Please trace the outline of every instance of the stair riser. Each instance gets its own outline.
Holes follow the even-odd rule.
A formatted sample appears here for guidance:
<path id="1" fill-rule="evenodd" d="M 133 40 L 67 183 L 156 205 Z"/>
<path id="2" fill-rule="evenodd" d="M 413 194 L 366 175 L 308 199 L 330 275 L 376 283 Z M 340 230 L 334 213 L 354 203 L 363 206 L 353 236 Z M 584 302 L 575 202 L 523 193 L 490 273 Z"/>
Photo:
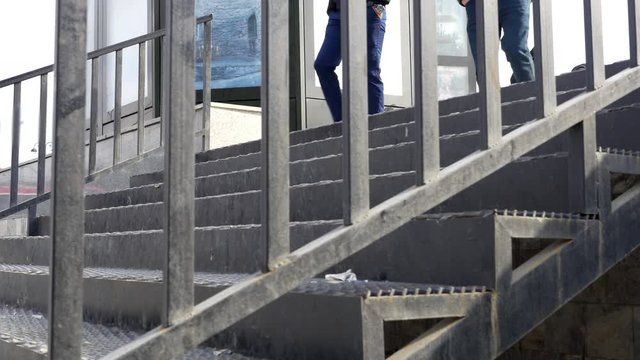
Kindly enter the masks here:
<path id="1" fill-rule="evenodd" d="M 214 162 L 201 162 L 196 164 L 196 177 L 242 170 L 260 166 L 260 154 L 254 153 L 219 160 Z M 342 137 L 334 137 L 292 146 L 290 154 L 291 161 L 315 158 L 342 153 L 343 141 Z M 370 131 L 369 140 L 370 149 L 414 140 L 414 124 L 408 122 L 400 123 L 391 126 Z M 465 133 L 479 128 L 477 110 L 445 116 L 440 118 L 440 133 L 445 135 Z M 503 124 L 508 125 L 518 124 L 535 119 L 535 100 L 530 99 L 503 105 Z M 132 177 L 130 184 L 133 187 L 162 182 L 162 173 L 157 173 L 140 175 Z M 412 121 L 411 108 L 394 112 L 403 114 L 400 118 Z"/>
<path id="2" fill-rule="evenodd" d="M 585 85 L 585 78 L 584 71 L 560 75 L 556 80 L 558 93 L 558 105 L 582 92 Z M 208 151 L 196 155 L 196 162 L 204 162 L 257 152 L 260 148 L 260 141 L 251 142 Z M 293 145 L 342 135 L 342 124 L 334 124 L 326 126 L 291 133 L 290 143 Z M 444 116 L 469 111 L 478 108 L 478 94 L 469 95 L 440 101 L 440 116 Z M 413 119 L 412 109 L 402 109 L 396 111 L 379 114 L 371 117 L 369 123 L 369 130 L 412 121 Z M 509 103 L 535 97 L 536 93 L 535 84 L 530 83 L 518 84 L 502 89 L 502 101 Z M 626 63 L 621 62 L 606 66 L 608 77 L 628 67 Z M 635 103 L 640 91 L 638 91 L 613 104 L 612 107 Z M 442 129 L 447 129 L 447 123 L 441 124 Z M 504 118 L 509 118 L 508 114 L 504 114 Z"/>
<path id="3" fill-rule="evenodd" d="M 323 296 L 299 294 L 287 294 L 234 326 L 221 336 L 228 342 L 240 337 L 246 338 L 251 334 L 261 334 L 270 333 L 269 339 L 258 337 L 251 345 L 251 350 L 264 353 L 275 352 L 276 359 L 297 359 L 301 358 L 347 360 L 362 358 L 361 309 L 361 298 L 357 297 Z M 160 324 L 164 284 L 126 281 L 113 281 L 90 279 L 84 279 L 84 306 L 85 320 L 107 324 L 116 324 L 137 329 L 150 329 Z M 48 276 L 41 276 L 13 274 L 1 274 L 0 285 L 4 291 L 0 295 L 0 301 L 9 304 L 16 304 L 45 312 L 48 304 L 48 293 L 42 290 L 47 288 Z M 200 302 L 224 289 L 223 287 L 214 288 L 195 286 L 196 302 Z M 234 345 L 245 348 L 250 347 L 243 342 Z M 322 345 L 330 343 L 329 347 Z"/>
<path id="4" fill-rule="evenodd" d="M 206 177 L 196 179 L 196 197 L 202 197 L 243 192 L 260 189 L 261 175 L 260 169 L 253 170 L 237 172 Z M 337 155 L 329 157 L 291 163 L 290 180 L 290 185 L 309 184 L 327 180 L 342 180 L 342 155 Z M 415 168 L 415 147 L 413 143 L 406 143 L 400 145 L 374 149 L 370 153 L 370 173 L 374 175 L 411 171 Z M 87 209 L 93 209 L 149 203 L 162 201 L 163 197 L 161 185 L 123 190 L 119 192 L 93 195 L 87 197 L 85 205 Z M 478 135 L 470 135 L 441 140 L 441 166 L 448 166 L 480 148 Z M 565 138 L 561 136 L 538 149 L 532 153 L 553 153 L 565 150 Z"/>
<path id="5" fill-rule="evenodd" d="M 567 211 L 566 199 L 567 187 L 567 158 L 548 158 L 518 163 L 510 165 L 439 206 L 434 211 L 442 212 L 496 208 L 544 209 L 550 211 Z M 205 226 L 260 223 L 260 193 L 257 191 L 218 197 L 196 199 L 196 226 Z M 291 221 L 333 220 L 342 218 L 342 197 L 343 187 L 341 182 L 331 182 L 291 188 Z M 89 211 L 86 216 L 86 232 L 91 233 L 161 229 L 162 204 L 157 204 Z M 415 180 L 413 174 L 374 178 L 371 182 L 371 202 L 373 206 L 412 186 Z M 534 197 L 530 194 L 541 194 Z"/>
<path id="6" fill-rule="evenodd" d="M 199 272 L 226 273 L 255 273 L 263 269 L 265 251 L 260 236 L 260 226 L 247 228 L 197 229 L 195 233 L 195 269 Z M 154 269 L 159 270 L 164 267 L 164 238 L 161 232 L 95 236 L 86 236 L 85 241 L 85 267 Z M 39 237 L 5 239 L 0 242 L 0 263 L 7 264 L 37 265 L 48 266 L 50 258 L 50 239 Z M 339 225 L 334 223 L 305 223 L 291 227 L 292 247 L 297 248 L 326 233 Z"/>
<path id="7" fill-rule="evenodd" d="M 632 150 L 639 150 L 636 139 L 632 134 L 637 134 L 640 126 L 636 120 L 640 113 L 640 109 L 633 107 L 627 107 L 614 111 L 603 111 L 598 114 L 598 145 L 605 147 L 614 147 Z M 196 176 L 203 176 L 238 171 L 261 166 L 260 154 L 250 154 L 234 158 L 224 159 L 209 163 L 200 163 L 196 165 Z M 291 161 L 338 154 L 342 152 L 342 138 L 334 138 L 312 143 L 299 145 L 292 148 Z M 372 132 L 370 138 L 370 147 L 374 148 L 413 140 L 414 128 L 413 122 L 382 129 L 378 129 Z M 441 126 L 441 133 L 463 133 L 477 128 L 478 111 L 471 111 L 448 118 L 443 119 Z M 518 103 L 505 107 L 503 125 L 512 125 L 523 122 L 533 120 L 533 101 Z M 476 147 L 477 139 L 472 137 L 463 137 L 457 141 L 467 142 L 463 139 L 469 139 L 469 144 L 452 146 L 447 149 L 447 140 L 443 139 L 442 163 L 445 166 L 460 158 L 460 154 L 466 154 L 470 153 L 469 147 Z M 132 177 L 131 186 L 140 186 L 163 182 L 162 173 L 152 173 Z M 534 154 L 541 154 L 547 152 L 563 151 L 566 147 L 549 146 L 536 150 Z M 628 102 L 635 102 L 634 98 L 629 98 Z M 455 154 L 448 153 L 452 148 Z M 468 146 L 461 148 L 457 146 Z"/>
<path id="8" fill-rule="evenodd" d="M 218 160 L 214 162 L 202 163 L 196 164 L 195 172 L 198 177 L 216 174 L 225 173 L 258 167 L 261 165 L 261 157 L 259 153 L 254 153 L 236 157 Z M 290 161 L 295 161 L 328 156 L 338 154 L 342 152 L 343 141 L 341 137 L 335 137 L 318 141 L 298 145 L 291 148 L 290 155 Z M 370 132 L 369 147 L 373 148 L 410 141 L 412 140 L 407 124 L 403 125 L 398 125 Z M 163 181 L 163 175 L 161 171 L 155 173 L 145 174 L 132 177 L 130 183 L 131 187 L 137 187 L 150 184 L 159 183 Z"/>
<path id="9" fill-rule="evenodd" d="M 260 140 L 247 143 L 235 145 L 223 148 L 215 149 L 202 153 L 196 154 L 196 162 L 204 162 L 242 155 L 260 151 Z M 342 132 L 342 123 L 333 124 L 315 128 L 292 132 L 290 135 L 290 144 L 295 145 L 324 139 L 328 138 L 341 136 Z M 370 116 L 369 121 L 369 130 L 372 130 L 409 122 L 413 120 L 413 113 L 412 109 L 400 109 Z"/>

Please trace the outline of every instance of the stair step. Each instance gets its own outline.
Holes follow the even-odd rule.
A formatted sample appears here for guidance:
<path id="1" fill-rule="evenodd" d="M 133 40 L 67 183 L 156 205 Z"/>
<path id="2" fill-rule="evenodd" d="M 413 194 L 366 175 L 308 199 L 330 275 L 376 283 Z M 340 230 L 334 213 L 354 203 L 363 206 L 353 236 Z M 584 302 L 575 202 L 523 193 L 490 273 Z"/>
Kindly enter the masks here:
<path id="1" fill-rule="evenodd" d="M 560 154 L 541 158 L 524 158 L 506 167 L 434 209 L 435 212 L 443 212 L 503 207 L 538 208 L 546 208 L 552 211 L 563 211 L 567 208 L 566 189 L 567 157 Z M 240 193 L 220 195 L 196 199 L 196 226 L 210 226 L 260 223 L 259 207 L 260 190 Z M 342 180 L 296 185 L 291 187 L 291 220 L 296 222 L 322 220 L 333 220 L 342 218 Z M 161 225 L 162 203 L 150 203 L 137 205 L 91 210 L 86 211 L 86 233 L 160 229 Z M 370 203 L 374 206 L 396 194 L 413 186 L 415 182 L 415 172 L 402 172 L 371 177 Z M 533 197 L 526 195 L 537 189 L 546 191 L 540 197 Z M 507 185 L 511 188 L 508 192 L 504 190 Z"/>
<path id="2" fill-rule="evenodd" d="M 598 113 L 597 131 L 597 143 L 601 146 L 640 150 L 636 140 L 632 134 L 640 132 L 640 125 L 636 120 L 640 113 L 640 105 L 634 104 L 605 110 Z M 442 166 L 446 166 L 479 149 L 479 131 L 474 130 L 477 126 L 466 127 L 455 125 L 458 120 L 465 119 L 466 123 L 477 123 L 477 109 L 463 114 L 458 114 L 448 122 L 442 122 L 450 127 L 456 127 L 460 132 L 441 136 L 441 146 Z M 195 172 L 198 177 L 258 168 L 261 164 L 260 153 L 251 153 L 238 156 L 197 163 Z M 412 144 L 415 124 L 411 121 L 377 129 L 370 133 L 370 146 L 372 150 L 403 144 Z M 342 138 L 334 137 L 297 145 L 291 148 L 291 163 L 336 155 L 340 155 L 342 151 Z M 530 154 L 537 155 L 562 151 L 566 151 L 566 134 L 562 134 Z M 131 177 L 131 186 L 136 187 L 163 182 L 163 172 L 155 172 Z M 516 109 L 510 118 L 516 119 L 517 123 L 506 121 L 502 131 L 506 134 L 534 118 L 530 116 L 522 116 L 522 109 Z M 411 170 L 403 168 L 384 172 L 403 171 Z M 292 174 L 297 170 L 292 169 Z"/>
<path id="3" fill-rule="evenodd" d="M 584 71 L 578 71 L 572 73 L 562 74 L 557 77 L 558 105 L 586 91 Z M 228 147 L 210 150 L 196 155 L 196 162 L 204 162 L 258 152 L 260 148 L 260 140 L 234 145 Z M 342 135 L 342 124 L 331 124 L 321 127 L 291 132 L 290 143 L 294 145 Z M 454 115 L 460 113 L 464 113 L 478 108 L 478 95 L 476 93 L 439 101 L 440 116 Z M 412 108 L 391 111 L 370 116 L 369 130 L 412 121 L 413 117 Z M 527 99 L 532 100 L 536 95 L 535 83 L 519 83 L 503 88 L 501 98 L 504 103 L 517 103 Z M 611 76 L 627 68 L 627 63 L 621 62 L 607 65 L 607 75 Z M 446 130 L 448 123 L 444 122 L 440 126 L 444 134 L 459 132 L 454 130 Z M 626 104 L 630 98 L 637 97 L 637 93 L 622 100 L 619 104 Z M 513 112 L 517 114 L 520 110 L 515 107 Z"/>
<path id="4" fill-rule="evenodd" d="M 260 140 L 214 149 L 196 154 L 196 162 L 204 162 L 251 153 L 260 152 Z M 291 132 L 290 137 L 290 145 L 296 145 L 328 138 L 341 136 L 342 132 L 342 124 L 338 123 Z M 369 130 L 387 127 L 412 121 L 413 117 L 413 113 L 411 109 L 397 109 L 370 116 L 369 119 Z"/>
<path id="5" fill-rule="evenodd" d="M 298 359 L 302 358 L 345 359 L 363 358 L 362 351 L 363 338 L 362 327 L 362 315 L 366 306 L 380 306 L 389 301 L 393 302 L 395 311 L 385 315 L 385 321 L 404 320 L 402 306 L 406 303 L 415 313 L 433 316 L 440 308 L 443 314 L 455 307 L 457 314 L 472 308 L 479 301 L 490 300 L 490 292 L 482 286 L 455 286 L 370 281 L 330 282 L 323 279 L 311 279 L 288 294 L 241 321 L 207 343 L 218 348 L 232 348 L 238 352 L 276 359 Z M 161 271 L 145 270 L 86 268 L 84 274 L 84 300 L 85 318 L 89 321 L 136 329 L 151 329 L 159 324 L 163 288 Z M 0 265 L 0 284 L 4 290 L 0 295 L 4 303 L 39 309 L 46 309 L 47 299 L 48 268 L 35 266 Z M 196 303 L 229 287 L 258 275 L 195 273 Z"/>
<path id="6" fill-rule="evenodd" d="M 260 225 L 246 225 L 242 226 L 226 226 L 195 229 L 195 271 L 208 272 L 241 272 L 252 273 L 260 271 L 266 258 L 260 235 Z M 151 269 L 161 269 L 164 264 L 163 248 L 164 238 L 162 230 L 149 231 L 95 234 L 85 234 L 85 267 L 105 267 Z M 50 237 L 12 237 L 0 238 L 0 263 L 48 266 L 50 259 Z M 292 223 L 290 228 L 291 246 L 296 249 L 341 225 L 342 221 L 317 221 L 319 222 Z"/>
<path id="7" fill-rule="evenodd" d="M 24 308 L 5 305 L 0 305 L 0 355 L 2 359 L 12 360 L 35 359 L 47 359 L 47 346 L 48 326 L 47 315 L 37 311 Z M 87 360 L 100 359 L 116 349 L 129 343 L 139 337 L 143 333 L 130 330 L 88 322 L 83 323 L 82 357 Z M 199 347 L 179 359 L 186 360 L 258 360 L 253 358 L 234 353 L 230 350 Z"/>

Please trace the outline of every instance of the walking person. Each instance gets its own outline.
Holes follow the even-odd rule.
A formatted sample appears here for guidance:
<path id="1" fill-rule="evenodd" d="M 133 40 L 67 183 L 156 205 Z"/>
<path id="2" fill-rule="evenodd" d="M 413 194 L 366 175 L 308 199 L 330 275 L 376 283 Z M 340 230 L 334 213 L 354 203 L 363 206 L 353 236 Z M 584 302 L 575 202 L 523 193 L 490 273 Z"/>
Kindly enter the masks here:
<path id="1" fill-rule="evenodd" d="M 513 75 L 511 79 L 512 83 L 526 82 L 535 80 L 535 74 L 533 58 L 528 46 L 529 23 L 530 13 L 530 0 L 499 0 L 499 28 L 504 32 L 501 40 L 502 50 L 504 51 L 513 71 Z M 476 6 L 474 2 L 482 0 L 457 0 L 461 5 L 466 7 L 467 17 L 467 33 L 473 57 L 477 68 Z"/>
<path id="2" fill-rule="evenodd" d="M 340 0 L 330 0 L 327 9 L 329 20 L 326 30 L 324 42 L 315 61 L 314 66 L 320 82 L 322 90 L 331 112 L 334 122 L 342 121 L 342 100 L 339 82 L 335 69 L 342 62 L 341 44 Z M 368 114 L 376 114 L 384 111 L 384 87 L 381 77 L 380 65 L 384 38 L 386 29 L 386 6 L 391 0 L 364 1 L 363 6 L 367 5 L 367 34 L 368 78 Z"/>

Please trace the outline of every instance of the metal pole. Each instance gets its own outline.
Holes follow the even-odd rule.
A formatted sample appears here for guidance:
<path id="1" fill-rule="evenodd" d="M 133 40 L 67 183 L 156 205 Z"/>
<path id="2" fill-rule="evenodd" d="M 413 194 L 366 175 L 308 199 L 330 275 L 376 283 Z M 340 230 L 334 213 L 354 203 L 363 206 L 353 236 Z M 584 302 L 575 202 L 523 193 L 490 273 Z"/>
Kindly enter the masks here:
<path id="1" fill-rule="evenodd" d="M 191 313 L 194 301 L 194 193 L 195 162 L 194 157 L 194 142 L 195 98 L 194 69 L 195 5 L 194 0 L 165 0 L 166 12 L 166 40 L 164 51 L 163 113 L 165 128 L 164 206 L 163 208 L 166 260 L 164 270 L 165 302 L 163 309 L 163 325 L 170 326 Z"/>
<path id="2" fill-rule="evenodd" d="M 628 0 L 629 31 L 630 53 L 630 66 L 632 67 L 640 65 L 640 47 L 638 41 L 640 38 L 640 4 L 638 0 Z"/>
<path id="3" fill-rule="evenodd" d="M 92 67 L 90 111 L 90 127 L 89 144 L 90 142 L 89 151 L 89 164 L 88 171 L 89 175 L 94 174 L 96 170 L 97 144 L 97 132 L 99 108 L 99 71 L 100 61 L 98 57 L 91 60 Z"/>
<path id="4" fill-rule="evenodd" d="M 138 137 L 137 146 L 138 144 L 137 151 L 138 155 L 144 154 L 145 142 L 145 128 L 144 124 L 145 106 L 145 92 L 146 60 L 146 42 L 139 43 L 138 82 L 138 98 L 137 139 Z"/>
<path id="5" fill-rule="evenodd" d="M 350 225 L 363 219 L 369 211 L 369 185 L 368 132 L 367 41 L 366 7 L 360 2 L 341 0 L 341 46 L 343 58 L 343 75 L 342 114 L 344 147 L 343 166 L 344 186 L 345 192 L 343 208 L 344 224 Z"/>
<path id="6" fill-rule="evenodd" d="M 81 359 L 83 299 L 84 217 L 84 136 L 86 88 L 86 46 L 87 0 L 58 0 L 56 4 L 55 94 L 55 115 L 53 121 L 53 160 L 51 214 L 52 218 L 51 233 L 49 331 L 48 355 L 50 359 L 62 359 L 77 360 Z"/>
<path id="7" fill-rule="evenodd" d="M 569 130 L 569 160 L 568 164 L 569 168 L 569 203 L 572 212 L 588 214 L 594 214 L 598 212 L 597 197 L 597 169 L 596 146 L 596 119 L 595 114 Z"/>
<path id="8" fill-rule="evenodd" d="M 44 194 L 46 165 L 46 136 L 47 114 L 48 75 L 48 73 L 40 76 L 40 103 L 39 116 L 38 139 L 37 175 L 37 196 Z M 34 232 L 32 230 L 35 225 L 35 220 L 37 216 L 38 205 L 34 205 L 29 210 L 29 234 L 33 236 Z"/>
<path id="9" fill-rule="evenodd" d="M 498 36 L 499 32 L 498 21 L 498 0 L 476 1 L 476 16 L 478 28 L 477 37 L 477 57 L 480 94 L 480 129 L 483 149 L 488 149 L 502 140 L 502 129 L 501 98 L 499 78 L 499 45 Z"/>
<path id="10" fill-rule="evenodd" d="M 437 78 L 438 56 L 435 47 L 437 43 L 437 11 L 435 1 L 414 0 L 414 34 L 415 38 L 414 47 L 416 73 L 415 78 L 415 93 L 416 128 L 417 184 L 422 185 L 436 177 L 440 170 L 439 118 Z"/>
<path id="11" fill-rule="evenodd" d="M 211 99 L 211 76 L 212 68 L 211 70 L 212 54 L 212 21 L 207 21 L 203 24 L 204 30 L 204 45 L 203 68 L 203 122 L 202 127 L 205 131 L 202 140 L 203 141 L 202 148 L 203 151 L 210 149 L 210 137 Z"/>
<path id="12" fill-rule="evenodd" d="M 279 261 L 290 252 L 289 225 L 290 216 L 289 187 L 289 33 L 289 12 L 288 3 L 262 0 L 262 76 L 263 80 L 261 92 L 262 106 L 262 189 L 261 205 L 262 209 L 262 236 L 267 249 L 267 271 L 274 269 Z"/>
<path id="13" fill-rule="evenodd" d="M 538 110 L 538 117 L 543 118 L 548 116 L 555 112 L 557 106 L 556 83 L 554 65 L 553 42 L 553 29 L 552 4 L 551 0 L 535 0 L 533 4 L 534 14 L 534 33 L 536 49 L 535 64 L 536 68 L 537 98 L 539 99 Z"/>
<path id="14" fill-rule="evenodd" d="M 113 129 L 113 165 L 120 163 L 121 159 L 121 112 L 122 90 L 122 50 L 117 50 L 115 54 L 115 92 Z"/>
<path id="15" fill-rule="evenodd" d="M 19 168 L 20 135 L 21 105 L 21 83 L 19 82 L 13 85 L 14 90 L 13 97 L 13 112 L 12 135 L 11 175 L 10 182 L 10 207 L 17 205 L 18 199 Z"/>
<path id="16" fill-rule="evenodd" d="M 588 90 L 594 90 L 601 87 L 605 80 L 605 72 L 603 48 L 603 41 L 602 12 L 601 0 L 584 0 L 585 36 L 586 47 L 587 79 L 587 86 Z"/>

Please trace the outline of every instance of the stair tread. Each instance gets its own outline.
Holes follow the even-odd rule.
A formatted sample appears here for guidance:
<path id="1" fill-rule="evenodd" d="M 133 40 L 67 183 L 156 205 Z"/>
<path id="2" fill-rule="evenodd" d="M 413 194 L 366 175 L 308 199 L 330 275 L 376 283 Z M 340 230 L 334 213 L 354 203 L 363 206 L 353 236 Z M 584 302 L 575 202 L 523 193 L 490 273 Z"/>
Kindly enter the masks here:
<path id="1" fill-rule="evenodd" d="M 0 305 L 0 340 L 45 356 L 47 352 L 47 341 L 48 327 L 46 315 L 37 311 L 5 305 Z M 83 342 L 82 347 L 83 359 L 98 359 L 136 339 L 143 334 L 138 332 L 111 326 L 106 326 L 88 322 L 83 323 Z M 237 354 L 225 349 L 217 349 L 205 347 L 198 347 L 181 358 L 185 360 L 249 360 L 256 359 Z"/>
<path id="2" fill-rule="evenodd" d="M 480 286 L 453 286 L 438 284 L 421 284 L 398 282 L 360 280 L 343 282 L 334 282 L 318 278 L 314 278 L 307 281 L 291 292 L 312 295 L 326 295 L 348 297 L 388 296 L 419 295 L 441 295 L 483 293 L 488 291 L 486 287 Z M 145 283 L 161 283 L 163 275 L 162 270 L 129 269 L 117 268 L 84 268 L 84 279 L 140 282 Z M 221 287 L 228 287 L 234 285 L 258 275 L 233 273 L 215 273 L 195 272 L 194 277 L 194 283 L 199 286 L 216 288 Z M 28 265 L 0 264 L 0 273 L 8 273 L 39 276 L 48 276 L 49 270 L 48 266 Z"/>

